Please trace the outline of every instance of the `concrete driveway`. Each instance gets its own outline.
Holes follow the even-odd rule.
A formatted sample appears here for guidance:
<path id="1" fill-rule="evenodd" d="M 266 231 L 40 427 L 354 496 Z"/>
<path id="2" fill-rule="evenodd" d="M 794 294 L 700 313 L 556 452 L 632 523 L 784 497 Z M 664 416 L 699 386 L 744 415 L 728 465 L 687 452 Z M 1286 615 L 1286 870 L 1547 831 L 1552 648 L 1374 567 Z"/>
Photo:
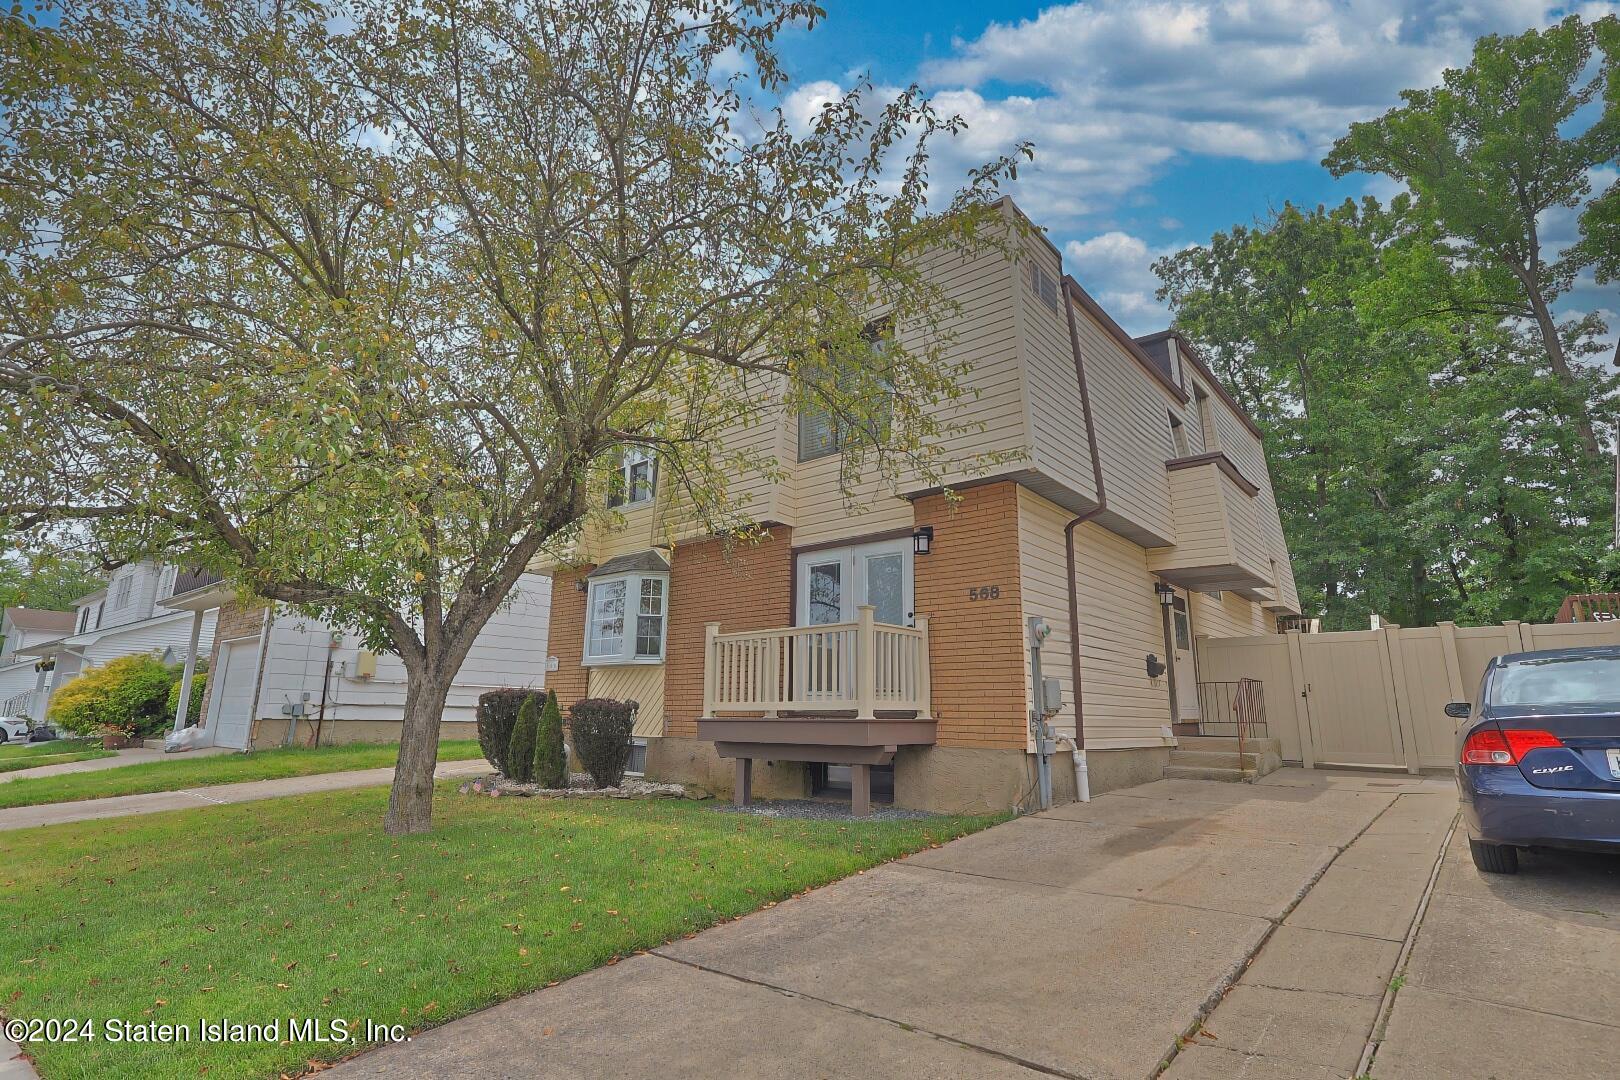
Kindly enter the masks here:
<path id="1" fill-rule="evenodd" d="M 338 1066 L 333 1075 L 659 1077 L 1150 1077 L 1168 1068 L 1171 1076 L 1347 1076 L 1360 1060 L 1457 807 L 1450 782 L 1396 777 L 1350 777 L 1286 770 L 1256 785 L 1163 780 L 1013 822 L 857 876 L 764 911 L 456 1021 Z"/>
<path id="2" fill-rule="evenodd" d="M 1620 858 L 1572 853 L 1534 853 L 1522 859 L 1519 876 L 1482 875 L 1473 867 L 1461 829 L 1450 846 L 1411 953 L 1383 1040 L 1370 1069 L 1376 1080 L 1465 1078 L 1595 1080 L 1620 1073 Z"/>

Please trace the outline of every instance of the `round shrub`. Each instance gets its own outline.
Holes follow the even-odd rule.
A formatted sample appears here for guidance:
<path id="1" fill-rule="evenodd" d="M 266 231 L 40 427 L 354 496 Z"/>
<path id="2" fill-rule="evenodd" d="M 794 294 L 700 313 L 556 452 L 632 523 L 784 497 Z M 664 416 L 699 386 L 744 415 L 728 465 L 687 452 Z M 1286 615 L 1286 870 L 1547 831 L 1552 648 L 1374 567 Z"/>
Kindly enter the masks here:
<path id="1" fill-rule="evenodd" d="M 588 698 L 575 703 L 570 710 L 570 729 L 574 749 L 585 769 L 598 787 L 616 787 L 622 782 L 631 751 L 630 739 L 636 707 L 634 703 L 602 698 Z"/>
<path id="2" fill-rule="evenodd" d="M 120 732 L 129 737 L 150 734 L 162 728 L 171 715 L 167 708 L 171 689 L 175 682 L 175 672 L 153 655 L 143 654 L 118 658 L 101 667 L 91 668 L 65 685 L 52 696 L 47 716 L 53 725 L 80 734 Z"/>

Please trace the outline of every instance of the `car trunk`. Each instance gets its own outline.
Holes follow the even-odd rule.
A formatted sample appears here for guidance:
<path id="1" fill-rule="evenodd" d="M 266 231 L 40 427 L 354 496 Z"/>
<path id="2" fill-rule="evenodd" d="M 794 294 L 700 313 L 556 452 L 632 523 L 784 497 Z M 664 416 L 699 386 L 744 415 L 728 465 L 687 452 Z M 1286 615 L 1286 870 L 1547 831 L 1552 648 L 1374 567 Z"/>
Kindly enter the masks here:
<path id="1" fill-rule="evenodd" d="M 1530 712 L 1520 715 L 1497 715 L 1498 722 L 1505 735 L 1515 731 L 1546 732 L 1560 741 L 1563 746 L 1541 746 L 1520 754 L 1518 766 L 1528 781 L 1536 787 L 1601 791 L 1620 791 L 1620 713 L 1606 706 L 1599 708 L 1568 707 L 1556 713 Z"/>

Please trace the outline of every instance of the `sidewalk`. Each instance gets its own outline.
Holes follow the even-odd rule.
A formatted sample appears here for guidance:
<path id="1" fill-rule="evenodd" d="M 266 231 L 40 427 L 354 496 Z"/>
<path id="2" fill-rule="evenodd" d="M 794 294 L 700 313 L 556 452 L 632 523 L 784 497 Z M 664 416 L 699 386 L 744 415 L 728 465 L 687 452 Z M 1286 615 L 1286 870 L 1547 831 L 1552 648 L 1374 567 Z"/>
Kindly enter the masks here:
<path id="1" fill-rule="evenodd" d="M 1375 962 L 1345 972 L 1376 1013 L 1383 975 L 1406 931 L 1394 898 L 1418 897 L 1426 884 L 1443 836 L 1431 830 L 1456 811 L 1450 782 L 1386 776 L 1350 777 L 1287 770 L 1269 784 L 1165 780 L 1018 820 L 862 874 L 756 914 L 431 1030 L 337 1066 L 342 1077 L 504 1075 L 701 1077 L 744 1074 L 759 1077 L 835 1076 L 1140 1078 L 1156 1074 L 1271 941 L 1280 964 L 1315 935 L 1328 945 L 1367 943 Z M 1295 1011 L 1281 1002 L 1256 1002 L 1246 1022 L 1230 1014 L 1230 1032 L 1269 1031 Z M 1202 1074 L 1191 1051 L 1176 1058 L 1180 1077 L 1228 1075 L 1259 1057 L 1227 1052 Z M 1332 949 L 1310 955 L 1306 965 L 1334 978 Z"/>
<path id="2" fill-rule="evenodd" d="M 244 802 L 350 788 L 391 784 L 395 770 L 390 766 L 365 770 L 319 774 L 44 805 L 0 809 L 0 831 L 88 820 Z M 486 774 L 492 766 L 480 759 L 440 763 L 434 772 L 437 779 Z"/>
<path id="3" fill-rule="evenodd" d="M 139 747 L 114 752 L 115 756 L 51 765 L 0 773 L 0 784 L 14 780 L 55 776 L 75 773 L 96 771 L 169 759 L 175 759 L 176 755 L 166 755 L 162 749 Z M 207 756 L 235 752 L 226 748 L 208 747 L 186 752 L 186 756 Z"/>

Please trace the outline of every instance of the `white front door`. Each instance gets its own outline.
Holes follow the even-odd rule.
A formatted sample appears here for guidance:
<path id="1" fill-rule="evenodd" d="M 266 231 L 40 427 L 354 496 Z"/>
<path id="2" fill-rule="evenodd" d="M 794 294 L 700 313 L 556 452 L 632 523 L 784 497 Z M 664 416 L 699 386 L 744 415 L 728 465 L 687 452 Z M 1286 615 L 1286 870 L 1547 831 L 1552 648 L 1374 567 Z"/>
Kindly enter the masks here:
<path id="1" fill-rule="evenodd" d="M 810 626 L 855 622 L 861 604 L 874 605 L 876 622 L 910 626 L 914 618 L 913 552 L 910 539 L 903 539 L 819 550 L 798 556 L 797 577 L 797 625 Z"/>
<path id="2" fill-rule="evenodd" d="M 258 672 L 259 642 L 258 638 L 248 638 L 224 643 L 221 648 L 220 665 L 206 725 L 213 730 L 212 745 L 247 750 L 255 704 Z"/>
<path id="3" fill-rule="evenodd" d="M 1200 712 L 1189 598 L 1185 590 L 1177 589 L 1171 608 L 1173 662 L 1175 666 L 1176 691 L 1179 719 L 1183 722 L 1194 722 L 1200 718 Z"/>

